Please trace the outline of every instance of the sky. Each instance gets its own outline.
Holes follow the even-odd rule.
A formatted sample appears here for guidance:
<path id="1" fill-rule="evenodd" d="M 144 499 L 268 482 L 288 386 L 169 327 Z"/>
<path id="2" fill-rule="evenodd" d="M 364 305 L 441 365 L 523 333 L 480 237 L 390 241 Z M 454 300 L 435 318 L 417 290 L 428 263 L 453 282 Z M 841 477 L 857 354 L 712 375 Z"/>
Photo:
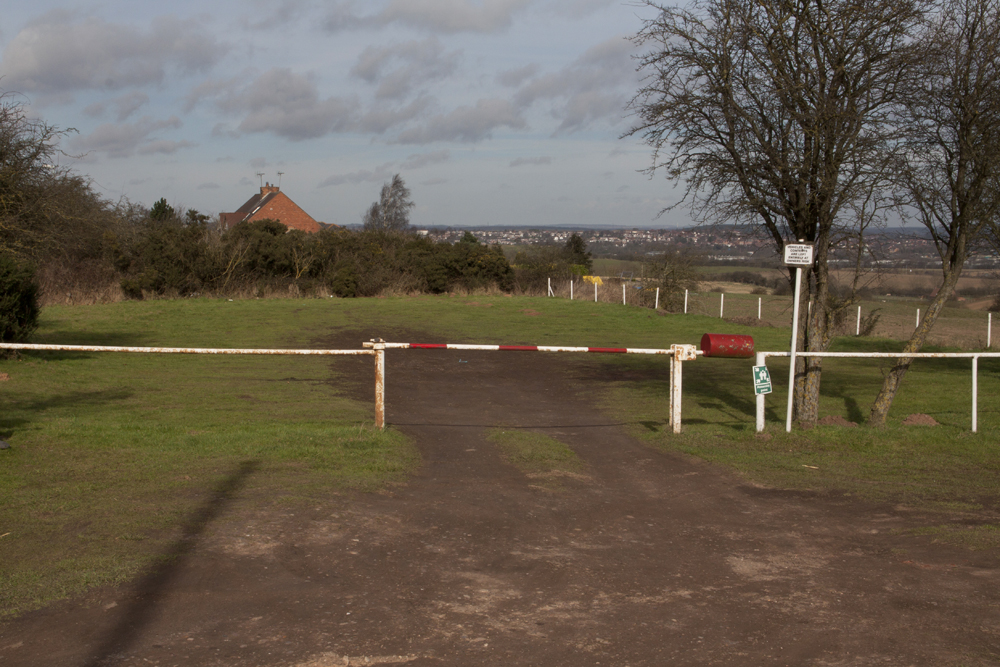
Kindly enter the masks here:
<path id="1" fill-rule="evenodd" d="M 73 1 L 35 0 L 8 4 L 0 18 L 0 89 L 25 103 L 33 115 L 70 132 L 61 143 L 60 164 L 91 178 L 94 188 L 112 202 L 123 198 L 149 206 L 162 196 L 178 211 L 192 208 L 210 215 L 236 210 L 266 182 L 274 183 L 318 221 L 356 224 L 393 174 L 400 173 L 412 193 L 414 226 L 598 226 L 667 227 L 691 224 L 683 209 L 657 216 L 682 194 L 661 174 L 647 175 L 651 152 L 638 137 L 623 137 L 634 121 L 626 107 L 641 82 L 634 58 L 638 50 L 629 40 L 652 10 L 631 0 L 235 0 L 152 2 L 141 0 Z"/>

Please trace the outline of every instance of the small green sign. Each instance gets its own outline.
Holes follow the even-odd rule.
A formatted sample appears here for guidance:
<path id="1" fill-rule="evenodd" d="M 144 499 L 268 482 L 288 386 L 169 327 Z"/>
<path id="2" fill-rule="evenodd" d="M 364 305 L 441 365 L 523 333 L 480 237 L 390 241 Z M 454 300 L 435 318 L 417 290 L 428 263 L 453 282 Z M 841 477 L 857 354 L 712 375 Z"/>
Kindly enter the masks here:
<path id="1" fill-rule="evenodd" d="M 772 385 L 770 375 L 766 366 L 754 366 L 753 370 L 755 394 L 758 395 L 770 393 L 772 392 Z"/>

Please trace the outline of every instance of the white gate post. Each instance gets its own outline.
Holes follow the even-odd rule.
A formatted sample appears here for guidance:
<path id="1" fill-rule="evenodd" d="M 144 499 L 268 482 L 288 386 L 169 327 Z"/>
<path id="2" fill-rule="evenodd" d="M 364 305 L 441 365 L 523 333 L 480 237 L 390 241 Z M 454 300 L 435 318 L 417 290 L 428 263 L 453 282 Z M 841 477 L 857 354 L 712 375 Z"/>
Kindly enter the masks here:
<path id="1" fill-rule="evenodd" d="M 375 339 L 372 341 L 375 352 L 375 414 L 376 428 L 379 430 L 385 430 L 385 342 L 381 339 Z"/>
<path id="2" fill-rule="evenodd" d="M 977 422 L 978 412 L 977 408 L 978 400 L 978 356 L 974 356 L 972 359 L 972 433 L 977 432 Z"/>
<path id="3" fill-rule="evenodd" d="M 671 345 L 670 366 L 670 414 L 669 423 L 674 434 L 681 434 L 682 398 L 682 370 L 683 362 L 697 359 L 696 347 L 692 345 L 676 345 Z"/>
<path id="4" fill-rule="evenodd" d="M 756 432 L 763 432 L 765 425 L 765 400 L 766 394 L 761 393 L 756 395 Z M 762 352 L 757 352 L 755 366 L 766 366 L 766 354 Z"/>

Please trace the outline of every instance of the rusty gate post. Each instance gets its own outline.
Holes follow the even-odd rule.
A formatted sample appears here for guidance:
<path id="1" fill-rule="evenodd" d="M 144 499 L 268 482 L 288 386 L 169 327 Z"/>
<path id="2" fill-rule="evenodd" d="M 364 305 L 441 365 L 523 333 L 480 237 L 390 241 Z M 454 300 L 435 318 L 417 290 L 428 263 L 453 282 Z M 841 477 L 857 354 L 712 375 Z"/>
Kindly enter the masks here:
<path id="1" fill-rule="evenodd" d="M 385 427 L 385 342 L 381 339 L 374 339 L 371 346 L 374 350 L 375 354 L 375 416 L 376 428 L 383 431 Z"/>
<path id="2" fill-rule="evenodd" d="M 697 359 L 696 347 L 692 345 L 671 345 L 670 374 L 670 414 L 669 423 L 674 434 L 681 434 L 682 396 L 682 362 Z"/>

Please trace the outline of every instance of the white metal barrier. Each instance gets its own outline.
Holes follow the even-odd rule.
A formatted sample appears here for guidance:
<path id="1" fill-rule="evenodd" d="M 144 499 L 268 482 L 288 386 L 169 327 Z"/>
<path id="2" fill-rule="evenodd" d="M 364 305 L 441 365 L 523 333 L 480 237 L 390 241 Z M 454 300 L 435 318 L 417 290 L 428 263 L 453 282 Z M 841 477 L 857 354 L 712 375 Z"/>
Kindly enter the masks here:
<path id="1" fill-rule="evenodd" d="M 331 356 L 373 356 L 375 360 L 375 417 L 376 427 L 381 430 L 385 428 L 385 350 L 390 349 L 437 349 L 515 351 L 611 353 L 627 354 L 664 355 L 670 356 L 670 404 L 669 423 L 674 433 L 681 433 L 682 377 L 682 362 L 696 359 L 702 352 L 692 345 L 673 345 L 668 349 L 616 348 L 551 346 L 387 343 L 379 338 L 363 344 L 364 349 L 348 350 L 304 349 L 239 349 L 217 348 L 141 347 L 0 343 L 0 349 L 47 351 L 137 353 L 154 354 L 266 355 Z"/>
<path id="2" fill-rule="evenodd" d="M 972 360 L 972 396 L 971 419 L 972 432 L 977 432 L 978 404 L 978 361 L 980 357 L 991 358 L 1000 358 L 999 352 L 949 353 L 926 352 L 920 353 L 885 352 L 796 352 L 795 357 L 842 358 L 926 358 L 930 359 L 965 358 Z M 764 428 L 765 394 L 758 394 L 756 398 L 756 431 L 761 432 Z M 767 357 L 789 357 L 790 353 L 786 351 L 762 351 L 756 353 L 756 366 L 765 366 Z"/>

